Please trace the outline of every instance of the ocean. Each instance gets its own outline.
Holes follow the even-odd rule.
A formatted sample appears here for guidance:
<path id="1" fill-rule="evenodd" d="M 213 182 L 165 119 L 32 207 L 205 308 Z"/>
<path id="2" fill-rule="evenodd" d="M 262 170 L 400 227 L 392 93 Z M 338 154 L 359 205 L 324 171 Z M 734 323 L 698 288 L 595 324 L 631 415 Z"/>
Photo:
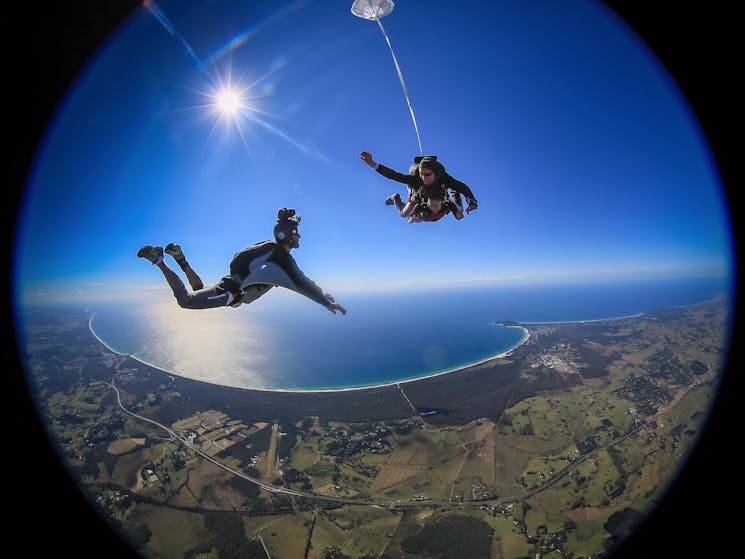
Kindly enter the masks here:
<path id="1" fill-rule="evenodd" d="M 365 294 L 337 294 L 337 301 L 347 308 L 348 315 L 334 315 L 303 297 L 278 287 L 251 304 L 235 308 L 188 310 L 179 308 L 167 289 L 143 292 L 135 301 L 92 302 L 88 307 L 94 314 L 90 325 L 100 340 L 117 352 L 129 354 L 147 363 L 182 376 L 232 387 L 274 390 L 331 390 L 371 386 L 409 380 L 452 371 L 513 349 L 524 339 L 524 329 L 497 324 L 505 320 L 526 323 L 586 321 L 627 317 L 655 309 L 683 306 L 709 301 L 730 288 L 725 279 L 686 279 L 540 285 L 506 285 Z"/>

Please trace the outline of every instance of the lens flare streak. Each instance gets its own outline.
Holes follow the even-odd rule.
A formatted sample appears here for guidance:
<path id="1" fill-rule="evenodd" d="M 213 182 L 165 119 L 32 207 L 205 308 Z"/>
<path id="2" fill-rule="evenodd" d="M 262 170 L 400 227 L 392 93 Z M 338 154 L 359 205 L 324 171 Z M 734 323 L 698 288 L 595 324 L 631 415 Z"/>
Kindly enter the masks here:
<path id="1" fill-rule="evenodd" d="M 248 151 L 247 131 L 244 125 L 248 123 L 255 123 L 306 154 L 324 161 L 328 159 L 310 145 L 295 139 L 259 116 L 260 112 L 255 105 L 249 102 L 249 93 L 271 73 L 264 76 L 247 86 L 232 83 L 231 70 L 225 82 L 219 75 L 208 77 L 209 91 L 200 93 L 208 98 L 208 102 L 191 107 L 204 114 L 197 120 L 202 120 L 212 114 L 218 117 L 209 136 L 211 137 L 221 122 L 233 127 L 237 130 L 244 148 Z M 232 52 L 242 45 L 261 27 L 269 22 L 283 17 L 305 5 L 308 0 L 299 0 L 273 16 L 262 25 L 249 28 L 240 32 L 210 54 L 208 60 L 210 67 L 214 68 L 215 61 Z M 164 28 L 172 36 L 182 44 L 201 72 L 207 73 L 207 67 L 167 16 L 153 0 L 144 0 L 143 5 Z"/>
<path id="2" fill-rule="evenodd" d="M 167 32 L 176 38 L 184 47 L 189 55 L 194 61 L 197 67 L 201 71 L 205 71 L 205 66 L 204 64 L 186 40 L 184 36 L 178 31 L 169 19 L 157 5 L 151 0 L 144 0 L 143 5 L 155 18 L 165 28 Z"/>

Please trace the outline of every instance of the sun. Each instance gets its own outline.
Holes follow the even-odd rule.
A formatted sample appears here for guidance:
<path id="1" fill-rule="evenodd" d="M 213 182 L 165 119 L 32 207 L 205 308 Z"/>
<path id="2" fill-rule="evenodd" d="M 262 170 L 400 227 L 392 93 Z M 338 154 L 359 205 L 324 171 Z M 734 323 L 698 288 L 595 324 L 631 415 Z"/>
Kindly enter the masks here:
<path id="1" fill-rule="evenodd" d="M 261 102 L 266 93 L 261 93 L 256 86 L 265 78 L 259 78 L 247 85 L 242 81 L 231 80 L 231 70 L 226 77 L 218 75 L 211 79 L 206 88 L 193 90 L 202 97 L 203 102 L 188 108 L 194 110 L 193 122 L 197 124 L 210 119 L 212 123 L 209 138 L 218 132 L 223 132 L 222 137 L 226 140 L 234 138 L 233 131 L 237 133 L 245 149 L 249 152 L 249 133 L 257 127 L 268 131 L 306 152 L 312 149 L 303 142 L 293 138 L 272 124 L 267 118 L 275 117 L 261 108 Z"/>
<path id="2" fill-rule="evenodd" d="M 241 95 L 231 88 L 227 88 L 220 91 L 215 97 L 215 103 L 218 110 L 223 116 L 230 117 L 235 117 L 244 105 Z"/>

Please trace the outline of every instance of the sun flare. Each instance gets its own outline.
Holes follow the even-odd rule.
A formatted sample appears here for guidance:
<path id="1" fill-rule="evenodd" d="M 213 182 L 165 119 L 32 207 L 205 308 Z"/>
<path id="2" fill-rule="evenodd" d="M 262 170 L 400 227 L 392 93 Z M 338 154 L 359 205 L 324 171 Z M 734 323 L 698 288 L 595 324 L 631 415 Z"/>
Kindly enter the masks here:
<path id="1" fill-rule="evenodd" d="M 235 116 L 243 106 L 243 101 L 240 95 L 233 90 L 228 88 L 220 92 L 216 97 L 216 105 L 221 114 L 228 116 Z"/>

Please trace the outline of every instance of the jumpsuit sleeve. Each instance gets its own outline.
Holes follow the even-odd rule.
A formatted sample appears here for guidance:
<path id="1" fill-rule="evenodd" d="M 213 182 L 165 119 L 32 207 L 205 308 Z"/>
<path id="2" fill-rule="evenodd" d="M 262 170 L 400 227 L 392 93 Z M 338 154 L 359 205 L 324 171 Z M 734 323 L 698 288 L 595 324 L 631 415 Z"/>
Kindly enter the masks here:
<path id="1" fill-rule="evenodd" d="M 417 176 L 401 173 L 387 167 L 381 164 L 379 164 L 376 170 L 378 173 L 387 178 L 417 188 L 419 180 Z"/>
<path id="2" fill-rule="evenodd" d="M 443 183 L 446 187 L 455 191 L 465 196 L 469 203 L 476 200 L 470 188 L 464 183 L 458 180 L 446 173 L 443 177 Z"/>
<path id="3" fill-rule="evenodd" d="M 293 282 L 297 287 L 297 292 L 322 305 L 327 308 L 331 303 L 324 295 L 323 290 L 302 272 L 294 259 L 290 254 L 283 251 L 278 250 L 274 253 L 278 257 L 277 262 L 285 271 Z"/>

